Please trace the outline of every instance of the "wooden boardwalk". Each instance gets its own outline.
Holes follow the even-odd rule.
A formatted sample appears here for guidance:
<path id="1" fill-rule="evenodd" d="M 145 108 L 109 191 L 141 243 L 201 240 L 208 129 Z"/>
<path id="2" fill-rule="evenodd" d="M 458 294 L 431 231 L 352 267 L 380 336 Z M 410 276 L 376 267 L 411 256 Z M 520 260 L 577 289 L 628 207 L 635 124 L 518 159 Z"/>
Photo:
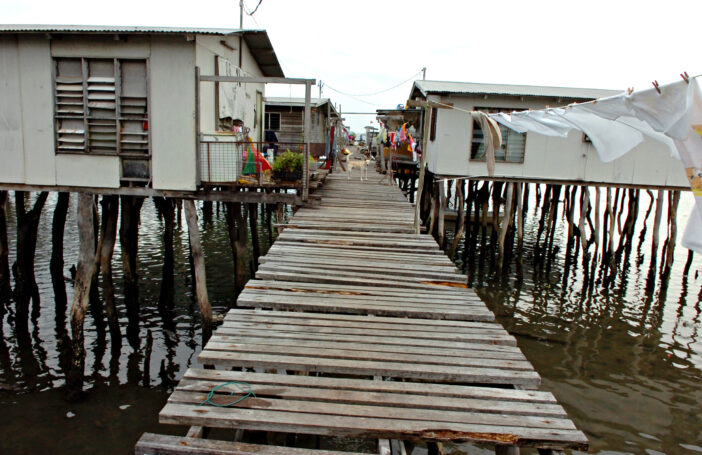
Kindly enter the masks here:
<path id="1" fill-rule="evenodd" d="M 216 366 L 218 370 L 190 369 L 159 415 L 162 423 L 324 435 L 424 441 L 473 441 L 500 446 L 530 446 L 545 449 L 586 449 L 589 444 L 550 393 L 536 391 L 541 380 L 509 335 L 472 290 L 430 235 L 412 233 L 414 210 L 396 186 L 379 185 L 380 176 L 370 172 L 369 181 L 347 180 L 346 174 L 331 174 L 320 191 L 320 204 L 299 209 L 265 257 L 261 258 L 259 269 L 238 299 L 238 308 L 232 309 L 199 356 L 200 364 Z M 212 400 L 216 405 L 230 402 L 241 381 L 256 394 L 231 407 L 201 406 L 209 390 L 222 385 Z"/>

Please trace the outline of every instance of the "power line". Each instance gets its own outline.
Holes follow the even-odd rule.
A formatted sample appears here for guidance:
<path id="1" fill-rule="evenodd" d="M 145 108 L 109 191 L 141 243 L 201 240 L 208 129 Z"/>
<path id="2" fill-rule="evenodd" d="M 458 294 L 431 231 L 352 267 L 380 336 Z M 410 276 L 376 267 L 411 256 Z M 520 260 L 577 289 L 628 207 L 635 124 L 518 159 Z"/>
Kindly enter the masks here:
<path id="1" fill-rule="evenodd" d="M 353 97 L 358 96 L 374 96 L 394 89 L 408 82 L 413 79 L 418 75 L 422 73 L 421 69 L 407 79 L 391 87 L 373 93 L 365 94 L 352 94 L 341 91 L 334 88 L 327 83 L 325 83 L 325 86 L 338 93 L 344 95 Z"/>
<path id="2" fill-rule="evenodd" d="M 257 5 L 252 12 L 246 11 L 247 15 L 252 16 L 255 14 L 261 4 L 263 0 L 259 0 Z"/>

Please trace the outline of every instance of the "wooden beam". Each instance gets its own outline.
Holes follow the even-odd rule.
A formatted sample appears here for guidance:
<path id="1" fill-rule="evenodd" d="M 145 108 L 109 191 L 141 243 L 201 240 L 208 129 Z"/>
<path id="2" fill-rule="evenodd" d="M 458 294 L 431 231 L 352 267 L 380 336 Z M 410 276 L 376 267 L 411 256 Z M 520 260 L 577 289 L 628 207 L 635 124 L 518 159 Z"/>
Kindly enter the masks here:
<path id="1" fill-rule="evenodd" d="M 82 193 L 147 197 L 164 197 L 168 198 L 197 200 L 271 204 L 280 203 L 295 205 L 303 205 L 302 198 L 294 194 L 282 193 L 260 193 L 239 191 L 239 188 L 214 191 L 199 190 L 195 191 L 160 190 L 151 188 L 137 187 L 110 188 L 45 185 L 32 185 L 0 183 L 0 190 L 34 192 L 50 191 L 57 192 Z"/>
<path id="2" fill-rule="evenodd" d="M 236 76 L 216 76 L 200 75 L 200 82 L 218 82 L 241 83 L 271 83 L 280 84 L 303 85 L 312 85 L 316 84 L 316 79 L 289 78 L 271 77 L 258 77 Z"/>

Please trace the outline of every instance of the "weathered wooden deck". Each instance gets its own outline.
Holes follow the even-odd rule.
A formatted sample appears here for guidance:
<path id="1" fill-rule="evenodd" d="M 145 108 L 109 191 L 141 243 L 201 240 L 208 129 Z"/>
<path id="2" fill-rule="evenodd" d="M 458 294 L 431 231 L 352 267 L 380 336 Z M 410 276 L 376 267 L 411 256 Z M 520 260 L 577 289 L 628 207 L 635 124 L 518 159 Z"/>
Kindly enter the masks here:
<path id="1" fill-rule="evenodd" d="M 588 443 L 550 393 L 535 391 L 541 378 L 516 346 L 516 340 L 505 331 L 430 236 L 413 234 L 413 209 L 396 186 L 377 185 L 381 176 L 370 172 L 369 181 L 347 180 L 345 174 L 331 174 L 320 191 L 321 201 L 314 207 L 301 208 L 261 262 L 260 268 L 238 299 L 238 309 L 232 309 L 198 358 L 201 364 L 223 368 L 219 370 L 190 369 L 159 415 L 161 423 L 327 435 L 432 441 L 471 441 L 502 446 L 529 446 L 547 449 L 587 449 Z M 232 407 L 200 406 L 211 389 L 230 381 L 246 382 L 255 394 Z M 232 401 L 234 386 L 223 386 L 214 397 L 215 404 Z M 299 375 L 271 374 L 271 370 L 303 373 Z"/>

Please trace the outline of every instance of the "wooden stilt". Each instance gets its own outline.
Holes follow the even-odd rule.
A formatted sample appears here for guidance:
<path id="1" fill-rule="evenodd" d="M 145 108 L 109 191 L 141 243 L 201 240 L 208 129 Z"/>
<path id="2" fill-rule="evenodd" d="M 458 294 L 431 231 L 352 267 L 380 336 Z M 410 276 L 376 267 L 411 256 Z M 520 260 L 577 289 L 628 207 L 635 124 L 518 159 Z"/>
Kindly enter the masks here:
<path id="1" fill-rule="evenodd" d="M 202 205 L 202 209 L 203 221 L 205 224 L 209 224 L 212 222 L 213 212 L 213 205 L 212 201 L 203 201 Z"/>
<path id="2" fill-rule="evenodd" d="M 79 235 L 80 249 L 79 258 L 74 287 L 74 296 L 70 314 L 72 338 L 72 351 L 71 368 L 67 380 L 69 396 L 74 399 L 78 397 L 82 391 L 85 358 L 84 341 L 84 320 L 88 307 L 90 286 L 97 269 L 95 258 L 95 245 L 93 221 L 94 201 L 92 194 L 79 193 L 77 219 Z"/>
<path id="3" fill-rule="evenodd" d="M 16 260 L 13 266 L 13 271 L 15 275 L 15 288 L 14 292 L 16 305 L 16 328 L 24 333 L 27 329 L 30 301 L 32 301 L 36 311 L 39 307 L 39 294 L 34 273 L 34 261 L 36 248 L 38 228 L 42 209 L 48 196 L 48 192 L 41 192 L 37 197 L 32 209 L 27 211 L 25 207 L 25 199 L 26 193 L 21 191 L 15 191 L 17 238 Z"/>
<path id="4" fill-rule="evenodd" d="M 242 214 L 242 203 L 226 203 L 227 209 L 227 221 L 229 233 L 230 244 L 234 263 L 235 275 L 235 294 L 237 295 L 241 292 L 248 277 L 248 269 L 246 261 L 247 243 L 247 225 L 245 219 Z"/>
<path id="5" fill-rule="evenodd" d="M 282 233 L 283 229 L 282 225 L 286 224 L 285 223 L 284 204 L 278 203 L 276 206 L 276 223 L 278 224 L 277 231 L 278 236 Z"/>
<path id="6" fill-rule="evenodd" d="M 50 271 L 54 293 L 55 304 L 57 315 L 60 313 L 62 318 L 65 318 L 67 303 L 66 283 L 64 277 L 64 250 L 63 246 L 65 227 L 70 198 L 70 194 L 66 192 L 60 192 L 58 195 L 52 222 L 52 253 L 50 263 Z"/>
<path id="7" fill-rule="evenodd" d="M 693 261 L 694 255 L 694 251 L 692 250 L 688 250 L 688 254 L 686 262 L 684 267 L 683 274 L 685 276 L 687 276 L 691 267 Z"/>
<path id="8" fill-rule="evenodd" d="M 505 253 L 505 241 L 508 228 L 512 219 L 512 207 L 514 188 L 514 183 L 507 183 L 506 193 L 505 212 L 500 228 L 499 237 L 499 268 L 504 271 L 505 259 L 504 261 Z"/>
<path id="9" fill-rule="evenodd" d="M 553 185 L 552 190 L 549 218 L 549 223 L 547 232 L 548 236 L 548 243 L 546 247 L 546 251 L 550 256 L 553 246 L 554 240 L 556 227 L 558 219 L 558 208 L 560 201 L 560 194 L 562 189 L 562 185 Z"/>
<path id="10" fill-rule="evenodd" d="M 587 216 L 587 211 L 590 203 L 589 190 L 588 186 L 581 186 L 580 215 L 579 220 L 579 224 L 578 228 L 583 255 L 583 263 L 587 263 L 588 245 L 586 236 L 585 223 Z"/>
<path id="11" fill-rule="evenodd" d="M 494 246 L 498 243 L 499 227 L 500 225 L 499 220 L 500 208 L 502 201 L 502 191 L 504 186 L 504 182 L 499 182 L 495 181 L 493 185 L 492 199 L 493 211 L 492 227 L 491 238 L 492 251 L 494 252 Z"/>
<path id="12" fill-rule="evenodd" d="M 174 243 L 175 217 L 175 204 L 172 198 L 154 198 L 154 202 L 163 219 L 164 224 L 163 239 L 164 260 L 163 261 L 161 287 L 159 297 L 159 310 L 163 312 L 168 311 L 173 307 L 175 295 L 174 268 L 174 253 L 173 249 Z"/>
<path id="13" fill-rule="evenodd" d="M 458 210 L 454 240 L 449 251 L 449 257 L 453 260 L 458 246 L 464 231 L 466 223 L 465 196 L 464 191 L 465 182 L 462 178 L 457 181 L 456 191 L 457 195 L 457 206 Z"/>
<path id="14" fill-rule="evenodd" d="M 204 255 L 201 244 L 197 215 L 194 202 L 188 199 L 183 201 L 188 228 L 190 244 L 192 253 L 195 272 L 197 299 L 198 306 L 199 306 L 203 322 L 203 327 L 210 327 L 213 319 L 212 312 L 208 297 L 206 282 Z"/>
<path id="15" fill-rule="evenodd" d="M 128 320 L 127 337 L 133 348 L 137 349 L 140 343 L 139 334 L 139 299 L 137 265 L 138 243 L 138 233 L 140 221 L 140 213 L 144 197 L 121 196 L 120 205 L 120 225 L 119 234 L 121 250 L 124 285 L 125 303 Z"/>
<path id="16" fill-rule="evenodd" d="M 8 191 L 0 191 L 0 314 L 2 314 L 3 304 L 10 301 L 12 293 L 9 264 L 9 247 L 7 229 L 7 215 Z"/>
<path id="17" fill-rule="evenodd" d="M 654 219 L 653 229 L 651 241 L 651 253 L 652 263 L 655 265 L 659 240 L 660 230 L 660 225 L 662 217 L 663 203 L 665 196 L 664 190 L 658 190 L 656 201 L 656 205 Z"/>
<path id="18" fill-rule="evenodd" d="M 669 192 L 669 208 L 668 212 L 669 234 L 668 238 L 666 242 L 665 257 L 661 260 L 664 265 L 662 274 L 664 278 L 668 277 L 674 261 L 674 252 L 676 244 L 677 234 L 677 208 L 679 204 L 680 196 L 680 192 L 677 190 Z"/>
<path id="19" fill-rule="evenodd" d="M 114 248 L 116 242 L 117 224 L 119 205 L 119 197 L 110 195 L 102 197 L 102 222 L 100 228 L 100 244 L 99 257 L 100 271 L 102 278 L 102 284 L 104 305 L 108 323 L 113 350 L 121 345 L 121 336 L 119 322 L 119 316 L 116 305 L 113 279 L 112 276 L 112 259 Z"/>
<path id="20" fill-rule="evenodd" d="M 595 244 L 594 257 L 596 261 L 599 250 L 600 245 L 601 225 L 600 215 L 601 209 L 600 210 L 601 203 L 601 189 L 598 185 L 595 189 L 595 221 L 594 238 Z"/>
<path id="21" fill-rule="evenodd" d="M 440 248 L 444 249 L 445 243 L 445 212 L 447 203 L 447 199 L 445 191 L 445 186 L 443 182 L 439 182 L 438 187 L 438 241 Z"/>
<path id="22" fill-rule="evenodd" d="M 259 259 L 261 252 L 258 231 L 258 205 L 255 203 L 248 203 L 248 210 L 250 229 L 252 242 L 252 246 L 253 258 L 252 256 L 253 265 L 252 270 L 256 271 L 258 267 Z"/>
<path id="23" fill-rule="evenodd" d="M 528 184 L 517 183 L 516 186 L 517 210 L 516 219 L 517 225 L 518 251 L 521 258 L 523 244 L 524 232 L 524 216 L 523 209 L 524 211 L 523 191 L 528 191 Z"/>

